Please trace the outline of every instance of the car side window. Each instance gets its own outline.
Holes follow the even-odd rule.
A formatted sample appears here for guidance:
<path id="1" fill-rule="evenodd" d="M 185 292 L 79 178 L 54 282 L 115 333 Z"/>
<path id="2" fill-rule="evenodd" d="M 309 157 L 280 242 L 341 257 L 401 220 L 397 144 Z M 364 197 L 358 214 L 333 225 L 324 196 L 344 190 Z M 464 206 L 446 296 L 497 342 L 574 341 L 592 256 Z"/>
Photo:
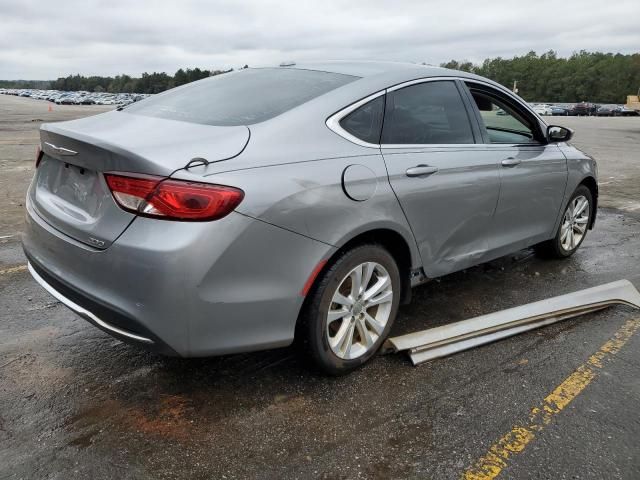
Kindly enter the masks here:
<path id="1" fill-rule="evenodd" d="M 346 132 L 363 141 L 373 144 L 379 144 L 384 110 L 384 94 L 366 103 L 344 117 L 340 121 L 340 125 Z"/>
<path id="2" fill-rule="evenodd" d="M 481 119 L 489 139 L 490 143 L 503 144 L 516 144 L 539 143 L 536 137 L 536 132 L 532 122 L 516 109 L 505 101 L 494 95 L 484 90 L 473 88 L 473 85 L 468 85 L 472 96 L 480 113 Z"/>
<path id="3" fill-rule="evenodd" d="M 468 115 L 458 89 L 453 81 L 431 81 L 408 86 L 388 93 L 386 103 L 381 144 L 468 144 L 475 143 Z"/>

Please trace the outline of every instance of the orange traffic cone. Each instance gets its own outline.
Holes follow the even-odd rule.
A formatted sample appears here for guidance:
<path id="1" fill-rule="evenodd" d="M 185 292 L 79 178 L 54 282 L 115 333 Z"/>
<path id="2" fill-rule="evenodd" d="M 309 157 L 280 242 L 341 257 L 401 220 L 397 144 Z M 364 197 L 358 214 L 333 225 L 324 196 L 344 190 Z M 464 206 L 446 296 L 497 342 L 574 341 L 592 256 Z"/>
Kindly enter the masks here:
<path id="1" fill-rule="evenodd" d="M 53 111 L 52 107 L 50 104 L 48 107 L 48 111 L 51 112 Z"/>

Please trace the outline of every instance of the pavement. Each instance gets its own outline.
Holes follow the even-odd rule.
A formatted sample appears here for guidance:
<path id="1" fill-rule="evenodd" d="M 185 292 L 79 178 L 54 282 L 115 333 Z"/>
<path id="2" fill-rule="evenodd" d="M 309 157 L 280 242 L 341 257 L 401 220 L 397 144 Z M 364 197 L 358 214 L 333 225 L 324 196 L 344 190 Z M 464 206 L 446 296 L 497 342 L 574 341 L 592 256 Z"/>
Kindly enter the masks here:
<path id="1" fill-rule="evenodd" d="M 58 105 L 45 101 L 16 96 L 0 95 L 0 197 L 2 207 L 0 219 L 0 238 L 15 234 L 22 229 L 24 213 L 24 199 L 35 165 L 36 148 L 39 143 L 39 128 L 42 123 L 75 119 L 111 110 L 114 106 L 86 105 Z"/>
<path id="2" fill-rule="evenodd" d="M 568 127 L 575 131 L 574 138 L 571 143 L 597 159 L 599 168 L 599 176 L 598 181 L 601 192 L 600 201 L 601 206 L 614 208 L 630 212 L 640 212 L 640 117 L 586 117 L 558 116 L 556 117 L 545 117 L 548 123 Z"/>
<path id="3" fill-rule="evenodd" d="M 18 194 L 27 187 L 38 122 L 27 123 L 48 103 L 0 96 L 0 122 L 7 122 L 5 112 L 11 109 L 18 146 L 11 143 L 13 136 L 0 129 L 0 178 L 14 183 L 9 192 L 0 184 L 4 201 L 0 237 L 0 479 L 166 478 L 171 479 L 237 478 L 292 479 L 302 478 L 377 479 L 395 478 L 640 479 L 640 312 L 620 306 L 583 316 L 413 368 L 404 355 L 379 356 L 363 368 L 345 377 L 329 378 L 317 374 L 297 356 L 294 348 L 206 359 L 179 359 L 162 357 L 119 342 L 72 314 L 29 277 L 19 242 L 20 219 L 4 211 L 20 211 Z M 639 184 L 640 119 L 567 118 L 552 122 L 576 128 L 576 144 L 599 159 L 604 202 L 594 231 L 590 231 L 581 249 L 569 260 L 542 260 L 529 249 L 415 288 L 412 305 L 401 307 L 393 334 L 402 334 L 625 278 L 640 288 L 640 199 Z M 63 113 L 71 116 L 94 111 L 89 106 L 86 110 Z M 616 138 L 619 142 L 609 148 L 599 146 Z"/>

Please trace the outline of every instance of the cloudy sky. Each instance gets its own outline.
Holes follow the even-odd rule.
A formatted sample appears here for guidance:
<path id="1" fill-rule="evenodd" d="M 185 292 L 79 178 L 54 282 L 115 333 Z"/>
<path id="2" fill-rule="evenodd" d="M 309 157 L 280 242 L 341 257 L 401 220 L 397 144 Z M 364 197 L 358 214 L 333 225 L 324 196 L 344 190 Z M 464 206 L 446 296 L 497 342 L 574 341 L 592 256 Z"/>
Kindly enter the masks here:
<path id="1" fill-rule="evenodd" d="M 302 0 L 171 0 L 124 1 L 64 0 L 60 1 L 0 0 L 0 79 L 52 79 L 72 73 L 106 75 L 125 73 L 136 76 L 145 71 L 165 71 L 171 73 L 181 67 L 222 68 L 279 63 L 286 60 L 373 59 L 436 63 L 452 59 L 480 61 L 487 57 L 521 55 L 533 49 L 539 53 L 552 49 L 565 56 L 580 49 L 628 53 L 640 51 L 640 0 L 554 0 L 516 1 L 402 0 L 390 1 L 368 0 L 323 0 L 315 2 Z"/>

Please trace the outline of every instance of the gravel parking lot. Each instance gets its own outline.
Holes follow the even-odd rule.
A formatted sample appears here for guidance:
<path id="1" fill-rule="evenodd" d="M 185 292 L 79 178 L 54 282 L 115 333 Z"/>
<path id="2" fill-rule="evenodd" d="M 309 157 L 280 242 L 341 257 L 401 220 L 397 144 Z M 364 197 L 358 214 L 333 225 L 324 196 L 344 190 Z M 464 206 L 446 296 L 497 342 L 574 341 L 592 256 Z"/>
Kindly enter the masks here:
<path id="1" fill-rule="evenodd" d="M 40 123 L 79 117 L 110 109 L 97 106 L 55 106 L 25 98 L 0 96 L 0 340 L 0 479 L 147 478 L 469 478 L 599 478 L 640 479 L 640 375 L 640 313 L 620 306 L 578 318 L 414 368 L 403 355 L 381 356 L 357 372 L 343 378 L 328 378 L 311 373 L 291 349 L 198 360 L 164 358 L 118 342 L 74 315 L 30 279 L 19 243 L 24 195 L 31 176 Z M 556 117 L 548 121 L 576 129 L 575 144 L 600 162 L 601 206 L 596 226 L 576 255 L 565 261 L 540 260 L 529 250 L 434 281 L 415 290 L 413 304 L 401 309 L 394 333 L 401 334 L 624 278 L 640 287 L 640 118 Z"/>

